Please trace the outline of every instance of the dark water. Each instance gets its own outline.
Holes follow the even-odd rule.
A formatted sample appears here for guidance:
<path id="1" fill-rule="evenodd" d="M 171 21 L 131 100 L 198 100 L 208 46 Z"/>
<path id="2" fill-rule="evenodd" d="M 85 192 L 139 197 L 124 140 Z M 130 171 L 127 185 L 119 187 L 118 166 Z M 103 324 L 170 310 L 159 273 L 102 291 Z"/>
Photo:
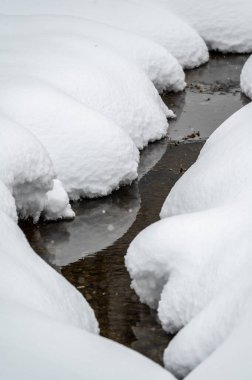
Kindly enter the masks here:
<path id="1" fill-rule="evenodd" d="M 76 219 L 70 222 L 42 223 L 35 225 L 21 222 L 21 226 L 34 250 L 46 261 L 65 276 L 85 297 L 94 309 L 99 322 L 102 335 L 126 345 L 162 364 L 162 354 L 171 337 L 164 333 L 159 324 L 155 312 L 139 302 L 138 298 L 130 288 L 130 280 L 124 265 L 124 256 L 130 243 L 142 229 L 159 219 L 159 212 L 166 197 L 172 187 L 179 178 L 195 161 L 205 140 L 214 129 L 230 115 L 247 103 L 248 99 L 241 95 L 239 87 L 239 77 L 242 66 L 247 58 L 243 55 L 213 55 L 209 63 L 197 69 L 187 73 L 188 87 L 185 92 L 178 94 L 168 94 L 163 97 L 167 104 L 177 113 L 177 118 L 171 122 L 169 135 L 166 139 L 150 145 L 142 153 L 138 180 L 131 186 L 125 187 L 108 197 L 95 200 L 86 200 L 72 204 L 76 214 Z"/>

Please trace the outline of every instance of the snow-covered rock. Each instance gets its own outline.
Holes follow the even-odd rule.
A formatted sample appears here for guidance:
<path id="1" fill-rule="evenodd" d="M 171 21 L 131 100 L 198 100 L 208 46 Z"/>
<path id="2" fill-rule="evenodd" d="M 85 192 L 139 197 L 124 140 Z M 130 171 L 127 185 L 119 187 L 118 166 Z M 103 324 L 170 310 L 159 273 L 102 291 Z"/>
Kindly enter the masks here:
<path id="1" fill-rule="evenodd" d="M 241 74 L 241 78 L 240 82 L 242 91 L 249 97 L 252 99 L 252 56 L 250 56 L 246 62 L 242 70 Z"/>
<path id="2" fill-rule="evenodd" d="M 78 101 L 108 117 L 125 130 L 132 138 L 138 148 L 142 148 L 150 141 L 162 138 L 166 134 L 168 125 L 166 117 L 174 115 L 164 104 L 154 86 L 143 72 L 134 65 L 122 58 L 117 54 L 102 46 L 97 43 L 83 37 L 45 34 L 34 36 L 31 29 L 31 34 L 25 38 L 16 36 L 7 38 L 6 36 L 1 38 L 1 73 L 0 80 L 26 75 L 43 80 L 64 92 Z"/>
<path id="3" fill-rule="evenodd" d="M 128 60 L 133 62 L 146 73 L 159 91 L 168 90 L 179 91 L 184 89 L 185 85 L 185 75 L 179 63 L 165 48 L 151 40 L 140 36 L 102 23 L 96 22 L 82 18 L 66 16 L 45 16 L 0 16 L 0 36 L 16 35 L 15 34 L 24 36 L 32 34 L 51 33 L 61 33 L 64 35 L 68 34 L 86 37 L 111 48 Z"/>
<path id="4" fill-rule="evenodd" d="M 55 1 L 47 0 L 42 2 L 29 0 L 23 0 L 21 4 L 19 0 L 6 1 L 2 0 L 0 6 L 0 13 L 5 14 L 23 14 L 61 14 L 82 17 L 111 25 L 140 35 L 149 38 L 165 47 L 168 51 L 176 57 L 183 67 L 191 68 L 200 65 L 208 60 L 208 52 L 204 42 L 195 30 L 173 13 L 167 10 L 157 8 L 143 3 L 139 4 L 129 0 L 67 0 Z"/>
<path id="5" fill-rule="evenodd" d="M 58 182 L 53 181 L 55 175 L 52 163 L 48 153 L 35 136 L 25 128 L 15 123 L 5 113 L 0 115 L 0 166 L 1 210 L 16 220 L 17 212 L 21 218 L 26 218 L 31 217 L 34 221 L 38 220 L 43 211 L 45 218 L 55 219 L 75 216 L 70 206 L 68 197 L 63 188 L 58 192 L 57 207 L 50 196 L 55 192 L 55 184 L 57 183 L 57 189 L 61 186 Z"/>
<path id="6" fill-rule="evenodd" d="M 210 49 L 217 50 L 224 52 L 234 52 L 243 53 L 252 51 L 252 4 L 250 0 L 243 0 L 239 1 L 235 0 L 193 0 L 189 1 L 185 0 L 180 0 L 176 1 L 170 0 L 157 0 L 157 3 L 162 5 L 163 9 L 171 9 L 194 27 L 204 39 Z"/>
<path id="7" fill-rule="evenodd" d="M 9 74 L 4 78 L 0 78 L 0 108 L 14 120 L 30 129 L 44 145 L 49 153 L 58 177 L 62 182 L 71 199 L 77 199 L 82 196 L 94 197 L 107 195 L 121 184 L 129 183 L 137 177 L 137 171 L 139 154 L 131 138 L 118 126 L 108 119 L 86 107 L 65 94 L 44 82 L 30 77 L 20 76 L 16 77 Z M 61 211 L 65 209 L 67 199 L 62 192 L 54 192 L 55 196 L 50 192 L 51 202 L 53 197 L 58 199 L 61 193 L 62 201 L 60 205 Z M 46 219 L 52 218 L 55 214 L 56 200 L 55 198 L 52 214 Z"/>
<path id="8" fill-rule="evenodd" d="M 180 179 L 169 194 L 161 212 L 162 220 L 153 224 L 139 234 L 130 245 L 126 258 L 126 264 L 132 278 L 132 285 L 142 301 L 157 309 L 163 327 L 166 331 L 174 332 L 187 325 L 174 339 L 165 352 L 164 359 L 166 367 L 180 377 L 185 375 L 215 350 L 225 339 L 239 322 L 246 309 L 251 291 L 252 245 L 251 229 L 252 225 L 251 209 L 252 169 L 251 137 L 252 104 L 249 104 L 226 120 L 212 135 L 203 148 L 197 161 Z"/>
<path id="9" fill-rule="evenodd" d="M 1 313 L 0 318 L 0 365 L 2 378 L 10 380 L 33 380 L 56 379 L 67 380 L 71 379 L 78 380 L 88 379 L 97 380 L 135 380 L 143 377 L 147 380 L 175 380 L 175 378 L 160 366 L 138 353 L 119 344 L 77 328 L 57 322 L 35 311 L 17 303 L 8 302 L 0 300 Z"/>
<path id="10" fill-rule="evenodd" d="M 0 299 L 13 302 L 30 308 L 59 322 L 63 322 L 70 325 L 79 327 L 91 332 L 98 333 L 98 325 L 94 313 L 80 293 L 72 286 L 60 275 L 49 266 L 38 256 L 34 252 L 29 245 L 22 232 L 16 224 L 8 216 L 1 212 L 0 217 L 1 236 L 0 243 L 0 259 L 1 263 L 0 268 Z"/>

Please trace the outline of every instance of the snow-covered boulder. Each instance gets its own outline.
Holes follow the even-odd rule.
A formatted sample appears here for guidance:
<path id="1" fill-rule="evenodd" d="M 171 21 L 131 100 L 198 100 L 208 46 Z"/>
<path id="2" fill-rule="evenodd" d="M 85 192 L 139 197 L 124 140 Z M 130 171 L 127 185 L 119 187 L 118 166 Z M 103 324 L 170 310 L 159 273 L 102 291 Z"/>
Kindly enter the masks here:
<path id="1" fill-rule="evenodd" d="M 16 36 L 13 38 L 1 37 L 1 72 L 0 79 L 12 79 L 17 76 L 29 76 L 43 80 L 64 92 L 76 100 L 97 111 L 109 118 L 125 130 L 132 138 L 138 148 L 142 148 L 150 141 L 162 138 L 166 134 L 168 125 L 166 117 L 174 115 L 164 104 L 154 86 L 143 72 L 135 66 L 107 48 L 101 46 L 97 43 L 83 37 L 57 34 L 53 35 L 43 33 L 39 36 L 33 36 L 32 29 L 30 35 L 25 38 Z"/>
<path id="2" fill-rule="evenodd" d="M 77 102 L 71 97 L 42 81 L 36 80 L 32 77 L 20 76 L 16 77 L 9 74 L 4 78 L 0 78 L 0 109 L 15 121 L 31 130 L 43 144 L 49 153 L 53 163 L 57 176 L 72 199 L 77 199 L 83 196 L 93 197 L 106 195 L 123 184 L 129 183 L 137 177 L 137 171 L 139 154 L 131 138 L 118 126 L 107 118 Z M 58 206 L 63 210 L 67 205 L 67 201 L 61 189 L 60 193 L 55 190 L 54 195 L 50 192 L 52 213 L 48 212 L 47 219 L 52 218 L 55 214 L 57 200 L 61 194 L 62 203 Z M 54 200 L 54 207 L 52 203 L 52 196 Z"/>
<path id="3" fill-rule="evenodd" d="M 1 212 L 0 217 L 0 226 L 2 238 L 0 240 L 0 299 L 13 302 L 17 304 L 21 304 L 53 319 L 70 325 L 79 327 L 91 332 L 98 333 L 98 325 L 92 310 L 81 294 L 60 275 L 49 266 L 38 256 L 32 250 L 22 232 L 16 224 L 8 216 Z"/>
<path id="4" fill-rule="evenodd" d="M 126 0 L 65 0 L 57 1 L 53 0 L 39 1 L 23 0 L 21 4 L 19 0 L 2 1 L 0 5 L 0 13 L 5 14 L 61 14 L 82 17 L 111 25 L 140 35 L 148 38 L 162 45 L 172 54 L 176 57 L 183 67 L 192 68 L 200 65 L 208 60 L 208 52 L 204 42 L 196 31 L 172 12 L 145 4 L 138 4 L 134 1 Z"/>
<path id="5" fill-rule="evenodd" d="M 0 16 L 0 36 L 16 35 L 15 34 L 24 36 L 24 38 L 32 32 L 33 36 L 36 34 L 46 33 L 61 33 L 64 35 L 74 35 L 87 37 L 114 50 L 128 60 L 133 62 L 147 74 L 149 78 L 160 92 L 167 90 L 179 91 L 184 89 L 185 85 L 185 75 L 180 65 L 174 56 L 171 55 L 165 48 L 151 40 L 112 26 L 78 17 L 62 16 L 55 15 L 51 16 Z"/>
<path id="6" fill-rule="evenodd" d="M 171 191 L 162 209 L 161 216 L 162 220 L 153 224 L 140 233 L 130 245 L 126 258 L 126 264 L 132 278 L 132 285 L 142 301 L 153 307 L 158 309 L 158 315 L 165 331 L 174 332 L 187 325 L 174 339 L 166 351 L 164 358 L 166 367 L 180 377 L 185 375 L 218 347 L 239 321 L 248 304 L 248 298 L 251 292 L 252 244 L 251 230 L 252 226 L 251 208 L 252 168 L 251 137 L 252 103 L 234 114 L 219 127 L 208 140 L 195 164 L 184 174 Z"/>
<path id="7" fill-rule="evenodd" d="M 0 300 L 1 313 L 0 318 L 0 365 L 2 378 L 10 380 L 43 380 L 47 379 L 76 380 L 90 379 L 95 380 L 135 380 L 143 377 L 147 380 L 175 380 L 175 378 L 160 366 L 138 353 L 119 344 L 77 328 L 57 322 L 21 304 Z"/>
<path id="8" fill-rule="evenodd" d="M 235 0 L 189 0 L 179 0 L 175 1 L 171 0 L 155 0 L 155 3 L 162 5 L 163 9 L 171 9 L 194 27 L 204 39 L 210 49 L 217 50 L 224 52 L 234 52 L 243 53 L 252 51 L 252 2 L 249 0 L 243 0 L 239 1 Z M 149 0 L 141 0 L 144 1 L 151 1 Z"/>
<path id="9" fill-rule="evenodd" d="M 242 70 L 241 74 L 241 78 L 240 82 L 242 91 L 249 97 L 252 99 L 252 56 L 250 56 L 246 62 Z"/>

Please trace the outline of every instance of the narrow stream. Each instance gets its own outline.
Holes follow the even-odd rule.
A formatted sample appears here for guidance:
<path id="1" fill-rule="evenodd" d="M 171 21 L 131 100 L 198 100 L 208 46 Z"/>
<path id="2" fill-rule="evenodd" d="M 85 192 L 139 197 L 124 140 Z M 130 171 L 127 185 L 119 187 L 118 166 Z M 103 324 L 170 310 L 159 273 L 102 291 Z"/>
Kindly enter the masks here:
<path id="1" fill-rule="evenodd" d="M 76 219 L 70 222 L 42 223 L 35 225 L 25 222 L 19 223 L 31 245 L 38 254 L 64 276 L 83 294 L 95 311 L 100 327 L 102 335 L 119 342 L 140 352 L 161 364 L 163 351 L 172 337 L 164 332 L 160 326 L 155 312 L 139 302 L 138 298 L 130 287 L 130 279 L 124 265 L 124 256 L 130 243 L 141 230 L 159 219 L 160 209 L 169 191 L 182 174 L 194 163 L 205 140 L 225 119 L 248 102 L 247 98 L 240 93 L 239 82 L 240 71 L 247 57 L 246 55 L 224 55 L 212 54 L 209 63 L 197 69 L 186 72 L 188 86 L 185 92 L 178 94 L 167 94 L 163 96 L 164 101 L 176 112 L 177 118 L 170 123 L 169 135 L 166 139 L 149 145 L 142 153 L 138 180 L 131 186 L 125 187 L 105 198 L 93 200 L 85 200 L 72 204 L 76 214 Z"/>

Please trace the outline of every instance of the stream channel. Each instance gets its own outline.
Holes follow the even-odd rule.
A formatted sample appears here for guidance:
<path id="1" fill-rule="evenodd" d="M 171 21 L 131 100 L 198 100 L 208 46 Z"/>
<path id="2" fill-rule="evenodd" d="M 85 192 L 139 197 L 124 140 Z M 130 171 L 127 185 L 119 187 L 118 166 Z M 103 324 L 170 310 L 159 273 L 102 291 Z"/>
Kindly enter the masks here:
<path id="1" fill-rule="evenodd" d="M 169 133 L 165 139 L 151 144 L 142 151 L 138 179 L 130 186 L 124 187 L 105 198 L 78 201 L 72 204 L 77 216 L 75 220 L 46 223 L 41 222 L 36 225 L 26 222 L 19 223 L 34 250 L 78 289 L 85 297 L 93 308 L 100 325 L 101 335 L 121 343 L 138 351 L 162 365 L 162 354 L 172 337 L 163 331 L 158 321 L 156 312 L 143 305 L 130 287 L 130 279 L 124 264 L 124 257 L 130 243 L 141 230 L 159 219 L 159 212 L 167 195 L 177 180 L 195 161 L 206 139 L 223 121 L 250 101 L 240 93 L 239 80 L 241 69 L 247 58 L 247 55 L 227 55 L 211 54 L 209 63 L 186 73 L 187 88 L 184 92 L 176 94 L 170 93 L 163 95 L 163 99 L 178 117 L 170 122 Z"/>

